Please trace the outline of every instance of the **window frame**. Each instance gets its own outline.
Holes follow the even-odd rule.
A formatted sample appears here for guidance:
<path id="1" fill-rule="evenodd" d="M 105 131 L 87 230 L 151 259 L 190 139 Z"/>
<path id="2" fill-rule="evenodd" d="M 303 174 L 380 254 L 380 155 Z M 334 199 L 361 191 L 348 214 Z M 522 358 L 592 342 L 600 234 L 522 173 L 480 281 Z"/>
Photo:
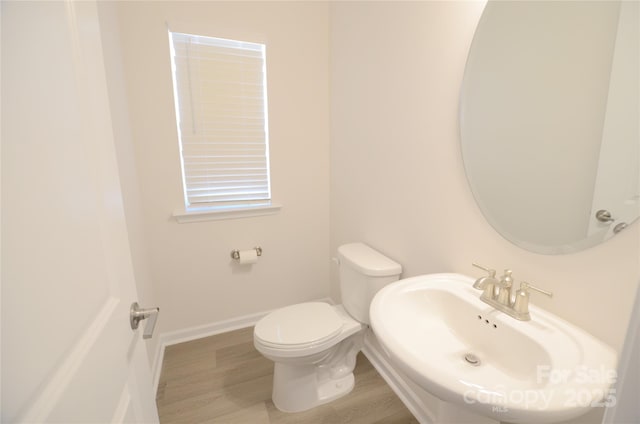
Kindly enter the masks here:
<path id="1" fill-rule="evenodd" d="M 168 30 L 174 102 L 175 109 L 183 196 L 183 206 L 176 209 L 172 214 L 178 222 L 192 222 L 249 217 L 265 215 L 277 213 L 282 206 L 273 200 L 271 189 L 271 178 L 267 89 L 266 62 L 266 44 L 257 43 Z M 179 87 L 176 56 L 173 34 L 178 34 L 178 37 L 209 42 L 217 44 L 211 49 L 222 48 L 237 49 L 236 54 L 242 53 L 246 46 L 261 49 L 262 95 L 262 124 L 264 153 L 260 153 L 266 168 L 266 174 L 259 179 L 266 185 L 266 198 L 254 199 L 244 199 L 201 202 L 192 202 L 189 193 L 193 190 L 194 184 L 189 185 L 187 177 L 187 171 L 192 175 L 195 165 L 187 170 L 185 162 L 185 148 L 183 144 L 183 134 L 181 115 L 185 112 L 181 109 L 180 100 L 188 96 L 192 121 L 196 119 L 197 112 L 193 108 L 193 92 L 179 93 Z M 218 195 L 213 186 L 205 186 L 204 190 L 213 193 L 211 197 Z M 191 79 L 193 75 L 189 69 L 187 79 Z M 211 146 L 216 146 L 219 141 L 212 141 Z M 224 184 L 233 185 L 227 180 L 223 180 Z M 250 174 L 245 174 L 243 178 L 247 178 Z M 200 124 L 207 121 L 196 121 Z M 224 155 L 224 160 L 230 159 Z"/>

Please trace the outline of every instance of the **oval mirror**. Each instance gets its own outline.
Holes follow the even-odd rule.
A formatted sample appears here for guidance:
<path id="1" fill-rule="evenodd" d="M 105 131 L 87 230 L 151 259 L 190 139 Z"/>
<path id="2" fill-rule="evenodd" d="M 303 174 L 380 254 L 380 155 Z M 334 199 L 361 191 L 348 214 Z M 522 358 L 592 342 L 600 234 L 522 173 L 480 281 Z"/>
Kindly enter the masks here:
<path id="1" fill-rule="evenodd" d="M 517 245 L 537 253 L 552 254 L 578 251 L 606 240 L 632 223 L 640 214 L 640 133 L 639 129 L 640 67 L 639 2 L 617 1 L 591 2 L 490 1 L 486 6 L 475 34 L 466 65 L 461 97 L 460 116 L 462 152 L 466 171 L 474 196 L 486 218 L 499 233 Z"/>

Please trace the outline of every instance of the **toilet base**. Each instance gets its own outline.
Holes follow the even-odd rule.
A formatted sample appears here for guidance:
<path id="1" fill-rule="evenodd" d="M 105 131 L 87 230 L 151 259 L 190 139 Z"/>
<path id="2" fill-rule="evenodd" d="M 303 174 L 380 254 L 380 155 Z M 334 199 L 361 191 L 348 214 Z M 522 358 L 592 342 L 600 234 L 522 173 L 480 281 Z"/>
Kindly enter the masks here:
<path id="1" fill-rule="evenodd" d="M 305 411 L 317 406 L 330 402 L 351 392 L 354 386 L 355 380 L 352 372 L 337 379 L 330 378 L 322 382 L 318 382 L 317 368 L 313 366 L 306 367 L 292 366 L 276 362 L 274 370 L 274 376 L 272 400 L 277 409 L 288 413 Z"/>
<path id="2" fill-rule="evenodd" d="M 289 361 L 275 361 L 272 397 L 274 405 L 283 412 L 301 412 L 337 399 L 351 392 L 355 382 L 353 371 L 355 367 L 357 354 L 362 349 L 364 332 L 360 331 L 344 340 L 327 351 L 302 359 Z"/>

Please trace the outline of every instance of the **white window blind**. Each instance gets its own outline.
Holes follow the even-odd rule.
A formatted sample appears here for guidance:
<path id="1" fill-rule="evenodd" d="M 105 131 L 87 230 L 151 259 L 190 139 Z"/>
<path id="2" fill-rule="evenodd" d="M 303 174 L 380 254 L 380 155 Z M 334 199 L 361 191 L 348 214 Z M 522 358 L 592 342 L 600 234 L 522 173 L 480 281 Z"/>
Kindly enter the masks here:
<path id="1" fill-rule="evenodd" d="M 251 206 L 268 204 L 270 198 L 265 51 L 265 46 L 261 44 L 170 32 L 173 63 L 174 86 L 186 209 L 211 206 Z"/>

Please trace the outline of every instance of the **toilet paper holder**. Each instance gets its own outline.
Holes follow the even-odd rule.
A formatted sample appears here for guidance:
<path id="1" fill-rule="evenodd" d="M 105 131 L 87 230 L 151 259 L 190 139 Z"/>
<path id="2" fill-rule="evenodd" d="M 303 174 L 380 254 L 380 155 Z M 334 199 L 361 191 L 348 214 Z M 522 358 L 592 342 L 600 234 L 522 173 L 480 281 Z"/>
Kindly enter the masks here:
<path id="1" fill-rule="evenodd" d="M 240 250 L 236 249 L 235 249 L 231 251 L 231 258 L 235 260 L 239 260 L 240 258 Z M 262 248 L 258 246 L 254 248 L 257 256 L 261 256 L 262 254 Z"/>

